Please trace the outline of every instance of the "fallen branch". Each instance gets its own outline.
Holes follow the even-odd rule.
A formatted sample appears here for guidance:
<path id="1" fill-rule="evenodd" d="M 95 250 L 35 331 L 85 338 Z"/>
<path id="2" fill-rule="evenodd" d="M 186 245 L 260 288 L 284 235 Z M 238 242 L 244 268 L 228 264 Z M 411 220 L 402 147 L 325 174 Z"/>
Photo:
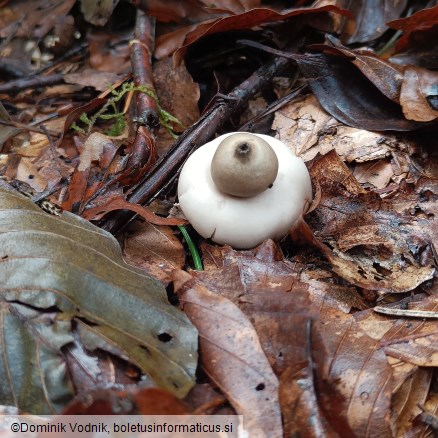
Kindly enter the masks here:
<path id="1" fill-rule="evenodd" d="M 156 140 L 151 132 L 159 126 L 159 117 L 157 109 L 157 102 L 149 94 L 136 92 L 136 110 L 138 127 L 129 158 L 126 167 L 129 171 L 129 176 L 130 182 L 138 180 L 148 167 L 150 167 L 156 159 Z M 130 43 L 131 49 L 131 60 L 133 73 L 134 85 L 137 87 L 145 86 L 153 92 L 154 91 L 153 78 L 151 59 L 153 49 L 154 31 L 155 27 L 153 18 L 147 16 L 145 13 L 138 9 L 134 38 Z"/>

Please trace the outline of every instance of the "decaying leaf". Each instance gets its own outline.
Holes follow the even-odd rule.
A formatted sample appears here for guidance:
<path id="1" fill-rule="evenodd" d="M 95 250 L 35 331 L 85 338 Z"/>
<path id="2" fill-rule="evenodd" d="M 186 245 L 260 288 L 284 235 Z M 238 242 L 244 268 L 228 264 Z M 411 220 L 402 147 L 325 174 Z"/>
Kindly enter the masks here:
<path id="1" fill-rule="evenodd" d="M 322 198 L 317 209 L 308 217 L 319 237 L 326 245 L 321 246 L 321 250 L 332 264 L 335 272 L 350 283 L 371 290 L 395 293 L 410 291 L 433 277 L 435 271 L 432 258 L 426 254 L 421 255 L 431 243 L 431 237 L 423 228 L 431 226 L 426 218 L 422 226 L 418 226 L 416 218 L 394 212 L 387 203 L 375 194 L 365 192 L 355 180 L 345 164 L 341 162 L 334 151 L 314 161 L 310 173 L 322 188 Z"/>
<path id="2" fill-rule="evenodd" d="M 266 242 L 254 250 L 241 251 L 204 245 L 203 249 L 206 272 L 197 272 L 195 277 L 218 295 L 223 295 L 234 301 L 254 325 L 262 347 L 280 381 L 279 393 L 285 433 L 305 432 L 306 436 L 368 436 L 390 437 L 412 428 L 413 419 L 421 412 L 417 404 L 425 401 L 430 387 L 430 372 L 420 367 L 432 367 L 436 365 L 436 322 L 415 320 L 408 321 L 379 315 L 367 309 L 357 298 L 353 301 L 354 289 L 315 279 L 315 275 L 303 265 L 284 260 L 273 242 Z M 437 298 L 431 297 L 418 301 L 415 296 L 409 308 L 436 310 Z M 326 174 L 343 178 L 341 169 L 328 167 Z M 349 314 L 352 308 L 361 309 L 353 315 Z"/>
<path id="3" fill-rule="evenodd" d="M 263 350 L 280 381 L 279 393 L 285 435 L 290 436 L 299 431 L 308 436 L 330 435 L 332 429 L 319 403 L 314 379 L 316 375 L 326 375 L 326 363 L 325 348 L 321 341 L 319 334 L 320 315 L 325 320 L 334 309 L 341 312 L 350 312 L 352 308 L 366 309 L 354 289 L 316 280 L 317 272 L 312 272 L 310 267 L 299 263 L 284 260 L 277 245 L 272 241 L 266 241 L 254 250 L 244 251 L 237 251 L 227 247 L 220 248 L 207 245 L 202 246 L 206 271 L 195 272 L 196 278 L 219 296 L 230 298 L 243 312 L 255 327 Z M 351 430 L 346 426 L 337 424 L 337 430 Z"/>
<path id="4" fill-rule="evenodd" d="M 253 250 L 245 251 L 238 251 L 226 246 L 222 248 L 203 244 L 202 249 L 204 260 L 204 271 L 195 271 L 192 275 L 202 282 L 208 289 L 229 299 L 237 305 L 245 307 L 245 303 L 253 303 L 252 294 L 258 297 L 256 301 L 260 301 L 262 293 L 273 297 L 271 305 L 275 306 L 276 300 L 282 301 L 287 310 L 290 296 L 280 297 L 277 293 L 282 292 L 292 294 L 297 312 L 307 320 L 311 314 L 304 310 L 308 299 L 317 306 L 329 303 L 334 307 L 347 313 L 353 308 L 362 309 L 366 308 L 354 288 L 318 281 L 319 276 L 325 278 L 331 274 L 323 272 L 313 271 L 311 266 L 294 261 L 285 260 L 276 243 L 271 240 L 267 240 Z M 277 360 L 275 354 L 274 340 L 270 338 L 266 340 L 268 351 L 272 350 L 272 364 Z M 281 371 L 290 365 L 283 355 Z M 286 315 L 276 315 L 280 318 Z M 260 336 L 263 340 L 264 333 Z"/>
<path id="5" fill-rule="evenodd" d="M 180 396 L 185 395 L 192 385 L 196 366 L 197 332 L 183 313 L 169 305 L 164 288 L 156 281 L 124 263 L 117 242 L 108 234 L 76 216 L 66 213 L 59 217 L 46 214 L 29 200 L 12 191 L 0 188 L 0 259 L 1 337 L 0 375 L 7 376 L 0 382 L 0 398 L 4 404 L 17 406 L 23 410 L 35 413 L 47 413 L 59 411 L 72 395 L 72 389 L 60 348 L 72 343 L 73 337 L 79 337 L 88 350 L 102 349 L 131 362 L 153 378 L 157 384 Z"/>
<path id="6" fill-rule="evenodd" d="M 437 325 L 436 321 L 412 321 L 411 324 L 417 327 L 415 331 L 411 331 L 408 333 L 399 333 L 396 340 L 387 342 L 384 346 L 387 355 L 404 362 L 419 366 L 428 367 L 438 367 L 438 334 L 436 330 Z M 435 296 L 430 296 L 420 301 L 412 300 L 408 306 L 409 309 L 433 311 L 436 312 L 438 308 L 438 298 Z"/>
<path id="7" fill-rule="evenodd" d="M 391 133 L 379 133 L 351 127 L 339 123 L 324 110 L 313 95 L 305 95 L 293 101 L 276 112 L 272 127 L 277 133 L 277 138 L 287 144 L 306 162 L 314 158 L 318 153 L 324 155 L 334 149 L 343 161 L 360 163 L 383 159 L 399 151 L 411 152 L 412 148 L 411 144 L 405 139 L 401 139 Z"/>
<path id="8" fill-rule="evenodd" d="M 31 37 L 42 38 L 55 26 L 55 22 L 69 13 L 75 2 L 71 0 L 64 1 L 60 0 L 51 1 L 43 0 L 38 0 L 31 3 L 21 0 L 16 2 L 9 4 L 7 8 L 2 15 L 0 23 L 0 37 L 4 38 L 13 35 L 27 38 Z"/>
<path id="9" fill-rule="evenodd" d="M 245 418 L 244 426 L 251 437 L 261 438 L 266 436 L 278 438 L 282 436 L 281 416 L 278 398 L 278 381 L 263 351 L 253 326 L 237 306 L 227 299 L 213 293 L 187 273 L 183 271 L 176 271 L 174 278 L 175 287 L 185 312 L 198 329 L 200 334 L 200 346 L 203 368 L 209 376 L 223 391 L 238 414 L 243 414 Z"/>
<path id="10" fill-rule="evenodd" d="M 114 158 L 118 149 L 123 142 L 123 138 L 111 138 L 103 134 L 97 132 L 91 134 L 85 141 L 78 165 L 72 175 L 67 198 L 63 204 L 63 208 L 68 211 L 82 212 L 83 205 L 92 194 L 103 184 L 101 181 L 106 173 Z M 91 188 L 87 188 L 90 179 L 94 182 Z M 94 164 L 98 163 L 99 167 Z"/>

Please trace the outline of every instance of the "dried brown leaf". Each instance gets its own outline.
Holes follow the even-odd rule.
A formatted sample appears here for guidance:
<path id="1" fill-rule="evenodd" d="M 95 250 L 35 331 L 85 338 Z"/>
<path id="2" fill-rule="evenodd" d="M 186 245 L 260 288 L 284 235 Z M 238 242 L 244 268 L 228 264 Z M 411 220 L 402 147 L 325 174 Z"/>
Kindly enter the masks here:
<path id="1" fill-rule="evenodd" d="M 394 394 L 391 412 L 391 420 L 393 436 L 406 436 L 405 434 L 412 430 L 412 425 L 413 419 L 419 415 L 422 411 L 420 407 L 425 403 L 430 387 L 432 376 L 432 370 L 423 368 L 416 368 L 413 372 L 403 383 L 401 387 L 397 389 L 396 393 Z"/>
<path id="2" fill-rule="evenodd" d="M 332 265 L 335 272 L 350 283 L 366 289 L 396 293 L 410 291 L 433 277 L 435 270 L 431 256 L 426 253 L 420 256 L 430 242 L 430 237 L 424 229 L 424 225 L 419 226 L 415 218 L 410 218 L 392 211 L 392 202 L 383 200 L 373 193 L 366 193 L 357 182 L 335 153 L 331 152 L 315 161 L 310 171 L 311 175 L 322 186 L 322 199 L 316 210 L 307 217 L 313 230 L 324 244 L 320 248 Z M 428 226 L 432 226 L 433 221 L 427 220 Z"/>
<path id="3" fill-rule="evenodd" d="M 312 159 L 319 153 L 324 155 L 334 149 L 343 161 L 360 163 L 385 158 L 393 153 L 395 144 L 399 145 L 401 149 L 409 149 L 409 144 L 406 139 L 402 139 L 391 133 L 379 133 L 355 128 L 341 124 L 328 114 L 320 105 L 314 95 L 307 95 L 296 99 L 276 112 L 272 127 L 277 133 L 277 138 L 287 144 L 306 162 Z"/>
<path id="4" fill-rule="evenodd" d="M 68 83 L 73 84 L 80 85 L 86 87 L 92 87 L 99 91 L 104 91 L 111 87 L 115 83 L 122 79 L 124 77 L 122 75 L 115 73 L 100 71 L 89 68 L 85 68 L 82 71 L 74 73 L 69 73 L 64 75 L 64 81 Z"/>
<path id="5" fill-rule="evenodd" d="M 149 0 L 145 1 L 139 0 L 133 0 L 133 3 L 145 11 L 149 15 L 155 17 L 157 21 L 166 23 L 173 22 L 179 22 L 183 21 L 196 22 L 211 18 L 211 12 L 205 9 L 199 0 L 186 0 L 182 2 L 178 0 Z"/>
<path id="6" fill-rule="evenodd" d="M 248 299 L 251 300 L 251 294 L 265 293 L 269 296 L 281 292 L 291 293 L 294 297 L 299 293 L 304 293 L 317 308 L 328 305 L 348 313 L 353 308 L 362 309 L 366 308 L 357 292 L 352 288 L 318 280 L 318 277 L 331 278 L 332 274 L 313 270 L 311 266 L 294 261 L 285 260 L 277 245 L 272 240 L 268 240 L 252 250 L 246 251 L 238 251 L 228 247 L 220 247 L 203 244 L 202 249 L 205 270 L 193 272 L 193 275 L 212 291 L 228 298 L 238 305 Z M 289 295 L 283 298 L 285 307 L 289 299 Z"/>
<path id="7" fill-rule="evenodd" d="M 386 159 L 380 159 L 378 160 L 356 164 L 353 174 L 357 181 L 362 185 L 366 185 L 378 189 L 385 189 L 391 181 L 391 179 L 395 179 L 394 169 L 392 163 Z"/>
<path id="8" fill-rule="evenodd" d="M 317 438 L 321 437 L 332 438 L 338 437 L 340 429 L 342 428 L 346 436 L 352 436 L 352 431 L 343 427 L 338 423 L 336 433 L 324 416 L 324 413 L 319 405 L 318 396 L 315 386 L 313 376 L 313 371 L 310 365 L 299 370 L 295 371 L 288 369 L 281 375 L 279 392 L 283 416 L 285 436 L 303 436 L 310 438 Z M 312 421 L 308 421 L 311 417 Z"/>
<path id="9" fill-rule="evenodd" d="M 194 82 L 183 63 L 175 67 L 171 58 L 169 57 L 157 61 L 154 65 L 154 81 L 156 90 L 160 105 L 180 121 L 181 125 L 174 123 L 172 127 L 176 132 L 180 132 L 195 123 L 199 118 L 200 113 L 199 111 L 198 102 L 200 95 L 199 85 Z M 160 129 L 158 134 L 157 143 L 157 152 L 159 156 L 163 156 L 174 142 L 174 139 L 166 129 Z"/>
<path id="10" fill-rule="evenodd" d="M 175 56 L 176 60 L 180 62 L 188 46 L 203 37 L 216 33 L 239 29 L 248 29 L 266 23 L 279 21 L 304 14 L 311 14 L 325 12 L 333 12 L 345 15 L 348 15 L 348 11 L 334 6 L 329 5 L 315 8 L 305 8 L 290 10 L 284 13 L 280 13 L 272 9 L 264 8 L 257 8 L 241 13 L 202 22 L 196 25 L 192 25 L 186 28 L 179 29 L 171 33 L 166 34 L 158 38 L 155 51 L 155 56 L 159 59 L 164 57 L 176 51 Z"/>
<path id="11" fill-rule="evenodd" d="M 9 4 L 7 8 L 3 9 L 3 12 L 0 17 L 0 37 L 4 38 L 12 35 L 20 37 L 41 39 L 55 26 L 55 22 L 64 15 L 68 14 L 76 0 L 58 0 L 54 1 L 48 0 L 37 0 L 30 3 L 25 0 L 20 0 Z"/>
<path id="12" fill-rule="evenodd" d="M 322 319 L 321 333 L 329 355 L 328 363 L 329 371 L 327 379 L 328 387 L 324 389 L 321 398 L 323 405 L 332 421 L 346 421 L 356 436 L 368 436 L 391 437 L 387 415 L 390 407 L 391 388 L 388 384 L 391 380 L 391 368 L 386 359 L 384 352 L 377 347 L 380 339 L 391 327 L 391 323 L 374 320 L 372 324 L 362 321 L 357 321 L 351 316 L 339 314 L 333 310 Z M 360 312 L 365 315 L 370 312 Z M 332 402 L 338 398 L 338 403 Z"/>
<path id="13" fill-rule="evenodd" d="M 399 360 L 419 366 L 428 367 L 438 367 L 438 334 L 436 330 L 438 324 L 436 321 L 420 322 L 415 321 L 414 323 L 417 327 L 417 331 L 413 334 L 400 333 L 396 340 L 390 342 L 385 345 L 385 350 L 386 354 Z M 434 311 L 438 311 L 438 297 L 432 296 L 424 299 L 418 303 L 412 302 L 408 309 Z"/>
<path id="14" fill-rule="evenodd" d="M 133 224 L 126 234 L 123 247 L 123 254 L 126 261 L 132 265 L 142 269 L 165 284 L 168 284 L 171 280 L 171 274 L 173 270 L 183 268 L 185 261 L 185 254 L 184 249 L 181 243 L 175 236 L 171 228 L 163 226 L 159 227 L 147 222 Z"/>
<path id="15" fill-rule="evenodd" d="M 174 284 L 183 308 L 185 312 L 198 329 L 200 337 L 200 348 L 203 368 L 208 375 L 223 391 L 238 414 L 243 414 L 245 418 L 244 426 L 251 437 L 282 437 L 281 415 L 278 397 L 278 381 L 261 347 L 256 331 L 245 315 L 229 300 L 211 292 L 188 274 L 182 271 L 176 271 L 174 275 Z"/>
<path id="16" fill-rule="evenodd" d="M 94 184 L 92 192 L 88 191 L 88 196 L 91 196 L 101 183 L 100 182 L 116 154 L 118 148 L 123 142 L 123 137 L 117 138 L 112 138 L 98 132 L 94 132 L 88 137 L 83 145 L 78 164 L 71 178 L 67 199 L 63 203 L 62 208 L 69 211 L 81 212 L 87 199 L 86 193 L 88 186 L 88 181 L 92 179 L 99 181 Z M 100 172 L 101 178 L 91 178 L 91 176 L 96 176 Z"/>
<path id="17" fill-rule="evenodd" d="M 263 350 L 280 380 L 280 398 L 286 436 L 297 433 L 307 436 L 333 436 L 325 414 L 319 407 L 313 372 L 317 375 L 325 375 L 325 351 L 318 334 L 318 313 L 325 314 L 335 308 L 348 313 L 352 307 L 366 309 L 355 290 L 317 280 L 312 278 L 312 272 L 306 266 L 296 262 L 292 263 L 284 259 L 274 242 L 268 241 L 251 251 L 236 251 L 228 247 L 220 248 L 206 245 L 202 246 L 207 272 L 196 272 L 196 277 L 217 293 L 232 299 L 252 322 L 258 334 Z M 346 426 L 337 424 L 337 429 L 346 430 Z M 310 423 L 307 421 L 310 416 L 315 420 Z"/>

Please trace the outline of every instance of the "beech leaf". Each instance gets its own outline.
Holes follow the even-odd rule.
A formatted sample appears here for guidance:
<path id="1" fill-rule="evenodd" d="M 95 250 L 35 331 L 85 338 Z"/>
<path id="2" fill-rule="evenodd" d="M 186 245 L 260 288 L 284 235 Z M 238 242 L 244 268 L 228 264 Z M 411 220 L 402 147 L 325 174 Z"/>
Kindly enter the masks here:
<path id="1" fill-rule="evenodd" d="M 165 289 L 160 283 L 124 262 L 117 242 L 111 235 L 77 216 L 64 212 L 60 217 L 47 214 L 29 200 L 10 190 L 0 188 L 0 349 L 0 397 L 4 405 L 16 405 L 22 410 L 39 414 L 58 412 L 74 394 L 61 348 L 79 338 L 87 350 L 102 349 L 131 362 L 147 374 L 160 386 L 171 391 L 178 396 L 184 396 L 193 385 L 197 359 L 197 332 L 184 314 L 168 303 Z"/>
<path id="2" fill-rule="evenodd" d="M 282 432 L 281 417 L 278 394 L 278 381 L 263 350 L 256 332 L 252 324 L 240 309 L 228 299 L 214 293 L 209 290 L 185 272 L 176 270 L 174 276 L 175 289 L 188 316 L 197 327 L 200 334 L 200 347 L 202 354 L 202 365 L 205 371 L 227 396 L 237 413 L 245 416 L 245 428 L 251 437 L 255 438 L 268 436 L 274 438 L 283 436 Z"/>

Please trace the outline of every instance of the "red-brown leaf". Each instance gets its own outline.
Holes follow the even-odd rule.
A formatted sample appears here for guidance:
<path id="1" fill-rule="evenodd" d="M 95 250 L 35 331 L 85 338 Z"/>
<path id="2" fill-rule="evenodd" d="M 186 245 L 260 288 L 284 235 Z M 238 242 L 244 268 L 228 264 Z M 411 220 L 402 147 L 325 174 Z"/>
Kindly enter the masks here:
<path id="1" fill-rule="evenodd" d="M 284 13 L 280 13 L 272 9 L 264 8 L 256 8 L 242 13 L 216 19 L 210 20 L 169 33 L 157 38 L 155 54 L 156 58 L 161 58 L 170 54 L 177 50 L 176 59 L 180 61 L 189 45 L 197 41 L 204 36 L 216 33 L 239 29 L 248 29 L 266 23 L 284 20 L 294 16 L 325 12 L 335 12 L 346 16 L 350 15 L 348 11 L 334 6 L 329 5 L 315 8 L 305 8 L 297 9 Z"/>
<path id="2" fill-rule="evenodd" d="M 181 219 L 160 217 L 141 205 L 131 203 L 127 201 L 121 196 L 117 196 L 108 199 L 101 205 L 88 209 L 83 213 L 83 217 L 89 220 L 98 220 L 108 213 L 115 210 L 129 210 L 138 214 L 151 224 L 160 225 L 181 225 L 187 222 Z"/>
<path id="3" fill-rule="evenodd" d="M 438 6 L 433 6 L 435 7 L 420 10 L 409 17 L 394 20 L 387 23 L 389 27 L 403 31 L 404 33 L 402 37 L 398 42 L 396 47 L 399 51 L 407 46 L 412 33 L 427 30 L 438 24 Z"/>

